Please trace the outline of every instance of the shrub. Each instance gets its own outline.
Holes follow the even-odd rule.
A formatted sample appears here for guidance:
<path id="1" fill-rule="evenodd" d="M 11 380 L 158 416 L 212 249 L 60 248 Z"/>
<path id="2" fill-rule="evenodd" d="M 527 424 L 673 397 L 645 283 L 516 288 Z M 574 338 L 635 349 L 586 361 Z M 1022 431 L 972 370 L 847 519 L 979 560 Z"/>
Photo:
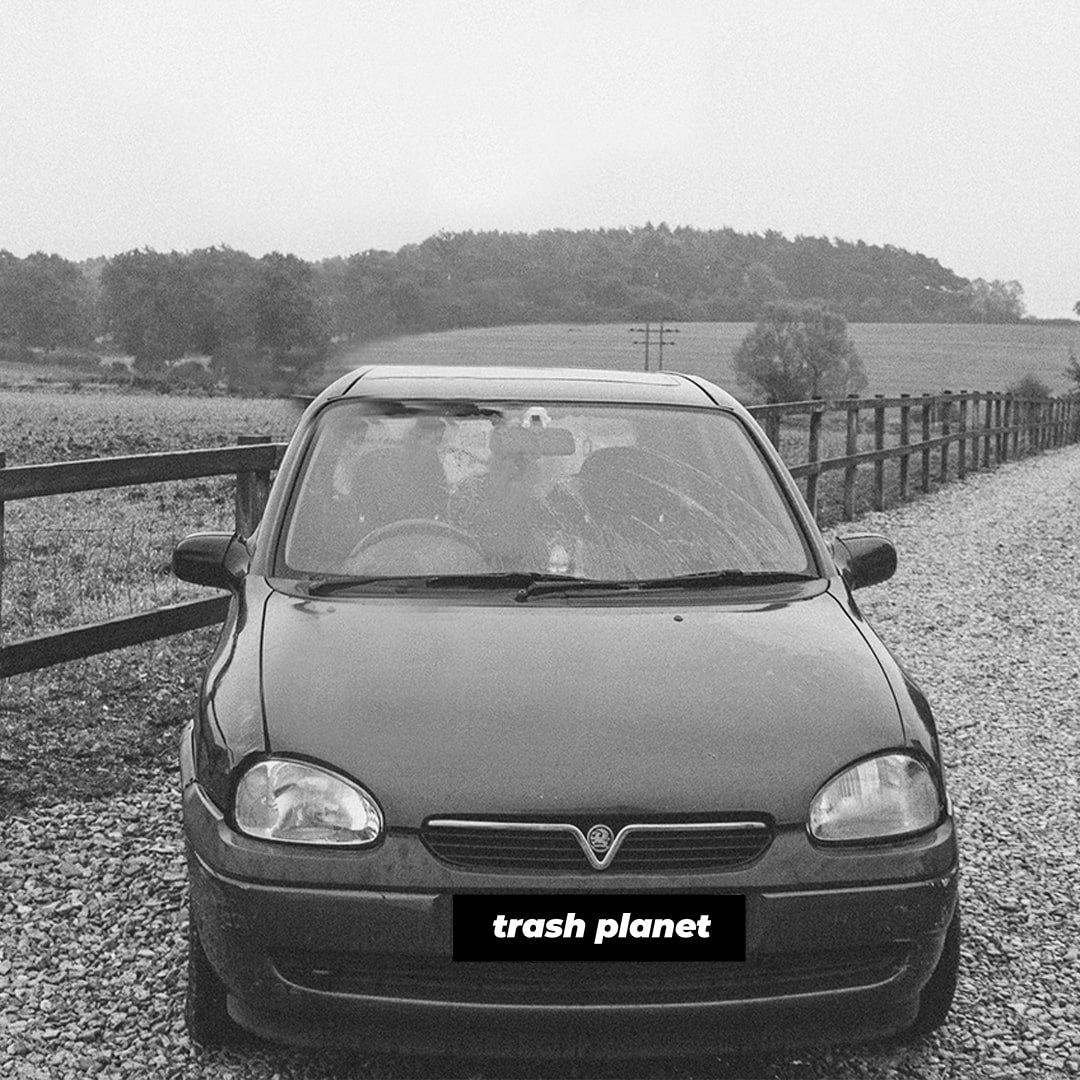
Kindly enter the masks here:
<path id="1" fill-rule="evenodd" d="M 1019 397 L 1044 399 L 1051 397 L 1051 390 L 1039 377 L 1029 372 L 1007 388 L 1007 392 Z"/>
<path id="2" fill-rule="evenodd" d="M 1077 389 L 1080 389 L 1080 362 L 1073 347 L 1070 345 L 1068 349 L 1067 360 L 1067 366 L 1063 374 L 1068 378 L 1077 384 Z M 1076 306 L 1080 314 L 1080 302 Z"/>
<path id="3" fill-rule="evenodd" d="M 209 390 L 216 386 L 216 378 L 203 364 L 193 360 L 186 360 L 171 366 L 164 375 L 164 383 L 171 388 Z"/>

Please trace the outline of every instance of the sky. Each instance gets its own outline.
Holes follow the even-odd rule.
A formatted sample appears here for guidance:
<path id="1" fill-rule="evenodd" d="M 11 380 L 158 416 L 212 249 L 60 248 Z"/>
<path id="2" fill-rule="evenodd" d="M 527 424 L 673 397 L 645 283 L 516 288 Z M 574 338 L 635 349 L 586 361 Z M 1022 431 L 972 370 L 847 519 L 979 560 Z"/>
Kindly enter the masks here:
<path id="1" fill-rule="evenodd" d="M 1029 315 L 1066 318 L 1080 295 L 1080 9 L 1074 0 L 755 0 L 168 0 L 0 0 L 0 247 L 21 257 L 39 249 L 77 260 L 143 247 L 183 251 L 223 243 L 257 256 L 276 249 L 313 259 L 418 243 L 436 232 L 608 228 L 659 224 L 862 240 L 922 252 L 964 277 L 1020 281 Z"/>

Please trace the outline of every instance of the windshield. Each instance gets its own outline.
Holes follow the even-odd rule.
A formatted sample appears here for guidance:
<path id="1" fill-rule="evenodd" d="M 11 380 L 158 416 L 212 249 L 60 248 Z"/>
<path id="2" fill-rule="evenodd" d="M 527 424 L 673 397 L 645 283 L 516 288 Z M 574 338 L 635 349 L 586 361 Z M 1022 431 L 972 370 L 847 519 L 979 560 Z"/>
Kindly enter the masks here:
<path id="1" fill-rule="evenodd" d="M 301 578 L 527 574 L 563 575 L 597 581 L 641 581 L 715 572 L 814 574 L 807 545 L 771 470 L 737 417 L 719 410 L 544 402 L 397 402 L 350 400 L 333 404 L 321 413 L 288 512 L 282 549 L 285 575 Z"/>

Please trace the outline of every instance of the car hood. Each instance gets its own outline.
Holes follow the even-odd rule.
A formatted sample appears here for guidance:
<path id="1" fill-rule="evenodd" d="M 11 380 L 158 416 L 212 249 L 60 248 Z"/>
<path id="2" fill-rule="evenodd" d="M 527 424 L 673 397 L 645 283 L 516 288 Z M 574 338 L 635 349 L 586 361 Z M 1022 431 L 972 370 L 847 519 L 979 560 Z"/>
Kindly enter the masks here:
<path id="1" fill-rule="evenodd" d="M 840 601 L 823 589 L 781 602 L 742 604 L 579 604 L 547 599 L 526 604 L 431 601 L 412 597 L 308 599 L 272 592 L 264 614 L 262 678 L 269 750 L 316 758 L 354 777 L 376 795 L 391 826 L 416 828 L 428 815 L 747 812 L 769 814 L 779 823 L 802 821 L 816 789 L 835 771 L 867 753 L 904 743 L 898 706 L 880 664 Z"/>

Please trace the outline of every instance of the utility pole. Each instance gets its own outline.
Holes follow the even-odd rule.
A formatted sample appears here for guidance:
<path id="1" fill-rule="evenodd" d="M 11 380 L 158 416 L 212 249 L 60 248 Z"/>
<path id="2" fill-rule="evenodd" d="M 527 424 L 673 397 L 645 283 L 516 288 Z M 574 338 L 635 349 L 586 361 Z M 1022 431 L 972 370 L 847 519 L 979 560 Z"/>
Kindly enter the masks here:
<path id="1" fill-rule="evenodd" d="M 665 345 L 673 347 L 675 343 L 669 336 L 681 332 L 676 328 L 665 328 L 665 323 L 661 319 L 658 329 L 653 328 L 651 323 L 646 322 L 644 327 L 631 328 L 630 332 L 644 335 L 643 340 L 636 340 L 631 343 L 635 345 L 645 344 L 645 371 L 650 371 L 650 345 L 654 339 L 658 347 L 658 370 L 663 371 L 663 351 Z"/>

